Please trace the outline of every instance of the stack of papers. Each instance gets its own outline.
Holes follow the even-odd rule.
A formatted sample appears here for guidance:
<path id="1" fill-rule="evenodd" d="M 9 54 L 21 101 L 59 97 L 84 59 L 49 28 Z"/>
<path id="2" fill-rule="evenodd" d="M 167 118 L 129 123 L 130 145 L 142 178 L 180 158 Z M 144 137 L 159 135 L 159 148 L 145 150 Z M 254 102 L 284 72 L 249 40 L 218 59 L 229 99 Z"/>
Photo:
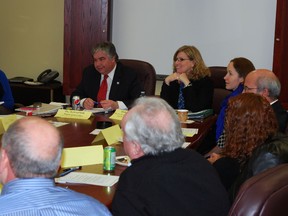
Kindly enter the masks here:
<path id="1" fill-rule="evenodd" d="M 58 105 L 56 105 L 43 103 L 42 102 L 41 107 L 37 108 L 33 107 L 33 105 L 24 107 L 22 107 L 15 109 L 16 111 L 25 112 L 32 112 L 32 115 L 42 115 L 55 114 L 58 110 L 62 108 L 62 106 Z"/>
<path id="2" fill-rule="evenodd" d="M 60 183 L 74 183 L 89 184 L 93 185 L 104 186 L 108 187 L 112 186 L 119 181 L 119 176 L 104 175 L 100 174 L 96 174 L 80 172 L 72 172 L 60 178 L 55 178 L 55 182 Z"/>

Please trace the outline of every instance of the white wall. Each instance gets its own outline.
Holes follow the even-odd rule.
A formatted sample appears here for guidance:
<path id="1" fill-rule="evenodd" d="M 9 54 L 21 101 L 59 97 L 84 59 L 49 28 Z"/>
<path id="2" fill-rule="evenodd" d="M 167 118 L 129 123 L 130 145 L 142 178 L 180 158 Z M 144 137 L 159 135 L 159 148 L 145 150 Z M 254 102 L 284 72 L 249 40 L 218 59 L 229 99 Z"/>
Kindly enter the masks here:
<path id="1" fill-rule="evenodd" d="M 275 26 L 276 0 L 113 0 L 112 40 L 115 44 L 121 58 L 132 58 L 145 60 L 153 64 L 158 74 L 170 74 L 172 66 L 172 57 L 177 48 L 185 44 L 193 44 L 199 48 L 207 65 L 227 65 L 228 61 L 237 56 L 244 56 L 251 59 L 257 68 L 265 68 L 272 69 L 274 30 Z M 0 41 L 0 67 L 10 79 L 15 76 L 26 76 L 36 79 L 40 72 L 48 67 L 60 71 L 60 76 L 56 79 L 62 81 L 63 62 L 64 0 L 0 0 L 0 24 L 1 28 Z M 159 95 L 159 85 L 155 92 Z"/>
<path id="2" fill-rule="evenodd" d="M 150 62 L 155 68 L 158 74 L 170 74 L 172 66 L 172 58 L 175 51 L 181 46 L 185 44 L 195 45 L 200 51 L 204 60 L 208 66 L 220 65 L 225 67 L 231 59 L 238 56 L 243 56 L 249 58 L 254 64 L 256 68 L 263 68 L 272 69 L 275 24 L 276 4 L 276 0 L 144 0 L 113 0 L 113 7 L 112 41 L 116 46 L 120 58 L 131 58 L 144 60 Z"/>

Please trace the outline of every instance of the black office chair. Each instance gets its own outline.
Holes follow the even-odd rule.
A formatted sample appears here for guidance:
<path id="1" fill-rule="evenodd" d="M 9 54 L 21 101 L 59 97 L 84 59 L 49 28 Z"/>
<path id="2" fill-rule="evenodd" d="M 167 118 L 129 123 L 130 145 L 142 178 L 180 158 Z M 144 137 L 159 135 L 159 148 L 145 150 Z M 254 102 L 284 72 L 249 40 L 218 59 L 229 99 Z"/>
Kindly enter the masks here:
<path id="1" fill-rule="evenodd" d="M 209 67 L 211 74 L 211 80 L 213 81 L 214 87 L 214 91 L 212 107 L 214 111 L 215 114 L 219 114 L 222 102 L 227 95 L 231 93 L 230 91 L 225 88 L 225 84 L 224 77 L 225 76 L 227 72 L 226 67 L 220 66 L 213 66 Z"/>
<path id="2" fill-rule="evenodd" d="M 122 59 L 118 60 L 124 65 L 131 68 L 136 72 L 138 73 L 138 77 L 141 83 L 143 83 L 144 91 L 145 89 L 145 94 L 148 96 L 153 96 L 155 95 L 156 81 L 156 72 L 153 66 L 149 63 L 144 61 L 131 59 Z"/>
<path id="3" fill-rule="evenodd" d="M 288 121 L 287 119 L 286 125 L 285 134 L 288 135 Z M 288 110 L 287 111 L 288 113 Z"/>

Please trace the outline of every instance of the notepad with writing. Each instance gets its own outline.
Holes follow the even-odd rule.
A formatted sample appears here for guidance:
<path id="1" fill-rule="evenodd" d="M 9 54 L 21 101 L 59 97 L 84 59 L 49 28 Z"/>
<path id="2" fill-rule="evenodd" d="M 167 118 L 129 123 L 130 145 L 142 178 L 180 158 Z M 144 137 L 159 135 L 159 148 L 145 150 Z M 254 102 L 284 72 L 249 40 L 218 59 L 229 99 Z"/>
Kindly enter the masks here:
<path id="1" fill-rule="evenodd" d="M 60 183 L 74 183 L 89 184 L 93 185 L 104 186 L 108 187 L 112 186 L 116 183 L 118 182 L 119 176 L 106 175 L 89 173 L 79 172 L 72 172 L 60 178 L 55 178 L 55 182 Z"/>

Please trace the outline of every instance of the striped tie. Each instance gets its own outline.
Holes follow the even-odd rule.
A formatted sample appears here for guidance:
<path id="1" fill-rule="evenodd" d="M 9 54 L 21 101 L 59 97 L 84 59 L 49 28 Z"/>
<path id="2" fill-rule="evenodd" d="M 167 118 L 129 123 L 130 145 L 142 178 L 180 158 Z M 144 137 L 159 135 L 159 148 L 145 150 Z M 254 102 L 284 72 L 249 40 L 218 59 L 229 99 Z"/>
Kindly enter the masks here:
<path id="1" fill-rule="evenodd" d="M 185 104 L 183 94 L 184 83 L 181 82 L 180 85 L 179 90 L 178 105 L 178 109 L 183 109 L 185 108 Z"/>

